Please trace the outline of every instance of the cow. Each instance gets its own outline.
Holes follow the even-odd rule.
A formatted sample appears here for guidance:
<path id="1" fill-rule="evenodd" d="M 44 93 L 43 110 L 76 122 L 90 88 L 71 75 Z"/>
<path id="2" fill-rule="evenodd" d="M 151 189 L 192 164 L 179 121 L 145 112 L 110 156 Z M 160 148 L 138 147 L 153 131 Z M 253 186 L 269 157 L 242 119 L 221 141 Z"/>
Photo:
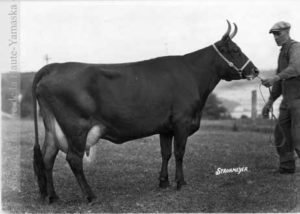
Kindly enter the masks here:
<path id="1" fill-rule="evenodd" d="M 56 201 L 59 197 L 55 193 L 52 174 L 54 162 L 59 150 L 66 153 L 66 159 L 79 184 L 85 199 L 89 202 L 93 202 L 96 198 L 85 177 L 83 170 L 83 160 L 84 154 L 88 155 L 90 148 L 101 139 L 105 139 L 116 144 L 120 144 L 132 140 L 158 134 L 160 139 L 162 162 L 159 178 L 159 187 L 165 188 L 170 185 L 168 175 L 168 162 L 172 153 L 172 142 L 174 142 L 174 152 L 176 164 L 175 180 L 178 191 L 186 184 L 183 171 L 183 159 L 187 142 L 187 138 L 199 129 L 202 111 L 208 96 L 221 79 L 227 80 L 250 79 L 258 75 L 259 71 L 256 67 L 232 40 L 238 29 L 235 23 L 233 33 L 231 23 L 227 20 L 227 31 L 219 41 L 205 48 L 184 55 L 160 57 L 148 60 L 129 63 L 113 64 L 92 64 L 73 62 L 48 64 L 39 70 L 35 75 L 32 87 L 34 117 L 35 139 L 33 159 L 33 165 L 41 197 L 49 203 Z M 45 128 L 45 139 L 41 151 L 38 138 L 37 107 L 37 101 L 39 105 Z"/>

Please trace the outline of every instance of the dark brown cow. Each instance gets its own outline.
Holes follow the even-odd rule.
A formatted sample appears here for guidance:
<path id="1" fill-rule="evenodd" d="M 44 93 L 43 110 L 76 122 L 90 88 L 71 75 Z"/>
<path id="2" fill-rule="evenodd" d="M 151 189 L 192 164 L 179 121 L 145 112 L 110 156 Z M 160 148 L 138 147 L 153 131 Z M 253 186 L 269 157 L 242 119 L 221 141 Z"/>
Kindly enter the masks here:
<path id="1" fill-rule="evenodd" d="M 45 141 L 41 152 L 38 140 L 37 115 L 37 106 L 34 100 L 35 128 L 34 167 L 42 197 L 51 202 L 58 198 L 54 189 L 52 177 L 52 171 L 54 162 L 59 149 L 66 154 L 66 158 L 79 184 L 86 199 L 91 202 L 95 197 L 83 174 L 83 159 L 84 153 L 88 154 L 90 148 L 102 138 L 117 144 L 159 133 L 162 158 L 162 163 L 159 186 L 163 188 L 169 186 L 168 171 L 168 162 L 171 156 L 172 143 L 174 139 L 174 153 L 176 161 L 176 174 L 177 190 L 185 183 L 182 167 L 187 138 L 199 129 L 202 110 L 209 94 L 215 87 L 221 79 L 234 80 L 253 77 L 258 74 L 258 70 L 235 43 L 231 40 L 237 31 L 237 26 L 230 36 L 231 26 L 228 21 L 228 29 L 221 40 L 212 45 L 197 51 L 181 56 L 168 56 L 137 62 L 121 64 L 89 64 L 73 62 L 60 64 L 56 63 L 47 65 L 38 72 L 34 79 L 32 91 L 34 99 L 39 103 L 45 126 Z"/>

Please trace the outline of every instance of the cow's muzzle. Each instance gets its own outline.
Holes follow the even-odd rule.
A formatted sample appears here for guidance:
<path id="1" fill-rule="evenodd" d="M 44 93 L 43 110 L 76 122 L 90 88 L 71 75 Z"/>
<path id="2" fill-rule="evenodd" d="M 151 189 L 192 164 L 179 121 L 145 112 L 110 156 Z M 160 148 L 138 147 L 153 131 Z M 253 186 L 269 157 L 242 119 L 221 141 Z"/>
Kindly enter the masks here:
<path id="1" fill-rule="evenodd" d="M 247 74 L 243 73 L 244 78 L 249 79 L 247 80 L 251 80 L 255 78 L 259 75 L 259 70 L 255 67 L 251 69 L 251 73 L 249 74 Z"/>

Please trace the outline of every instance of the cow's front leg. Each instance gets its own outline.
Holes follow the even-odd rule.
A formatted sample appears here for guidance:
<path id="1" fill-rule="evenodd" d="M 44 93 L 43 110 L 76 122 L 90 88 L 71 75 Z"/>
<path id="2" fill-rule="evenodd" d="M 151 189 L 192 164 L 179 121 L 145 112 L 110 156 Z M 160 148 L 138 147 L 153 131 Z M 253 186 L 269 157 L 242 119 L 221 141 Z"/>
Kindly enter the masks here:
<path id="1" fill-rule="evenodd" d="M 170 186 L 168 175 L 168 163 L 170 158 L 172 154 L 172 138 L 173 138 L 172 134 L 160 134 L 160 142 L 162 159 L 161 172 L 160 170 L 159 182 L 160 180 L 159 187 L 162 188 L 166 188 L 169 186 Z"/>
<path id="2" fill-rule="evenodd" d="M 183 166 L 183 159 L 185 151 L 186 144 L 188 135 L 186 131 L 185 132 L 185 127 L 178 127 L 175 133 L 174 134 L 174 152 L 175 156 L 176 164 L 175 181 L 177 182 L 177 190 L 180 190 L 182 185 L 185 185 L 186 183 L 184 179 Z"/>

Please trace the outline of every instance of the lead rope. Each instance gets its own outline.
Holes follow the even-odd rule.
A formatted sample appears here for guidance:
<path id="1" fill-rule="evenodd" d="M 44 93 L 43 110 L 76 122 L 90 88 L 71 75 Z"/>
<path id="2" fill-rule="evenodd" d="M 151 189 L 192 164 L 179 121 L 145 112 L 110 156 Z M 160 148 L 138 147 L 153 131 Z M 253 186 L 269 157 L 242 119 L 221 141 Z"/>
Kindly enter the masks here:
<path id="1" fill-rule="evenodd" d="M 274 133 L 275 129 L 275 125 L 278 124 L 279 128 L 281 129 L 282 132 L 282 128 L 278 122 L 278 120 L 274 113 L 273 108 L 273 107 L 272 105 L 270 109 L 271 117 L 271 128 L 273 131 Z M 270 133 L 268 139 L 270 143 L 270 144 L 275 145 L 277 147 L 282 147 L 285 143 L 284 138 L 282 141 L 280 145 L 276 145 L 275 142 L 273 144 L 273 135 L 271 134 Z M 261 86 L 262 86 L 262 82 L 261 84 L 260 82 L 259 87 L 260 94 L 265 104 L 267 104 L 267 102 L 264 97 L 262 93 Z M 269 94 L 271 94 L 271 90 L 269 86 L 268 88 L 269 92 Z M 263 79 L 258 76 L 256 77 L 260 79 L 261 80 Z"/>

